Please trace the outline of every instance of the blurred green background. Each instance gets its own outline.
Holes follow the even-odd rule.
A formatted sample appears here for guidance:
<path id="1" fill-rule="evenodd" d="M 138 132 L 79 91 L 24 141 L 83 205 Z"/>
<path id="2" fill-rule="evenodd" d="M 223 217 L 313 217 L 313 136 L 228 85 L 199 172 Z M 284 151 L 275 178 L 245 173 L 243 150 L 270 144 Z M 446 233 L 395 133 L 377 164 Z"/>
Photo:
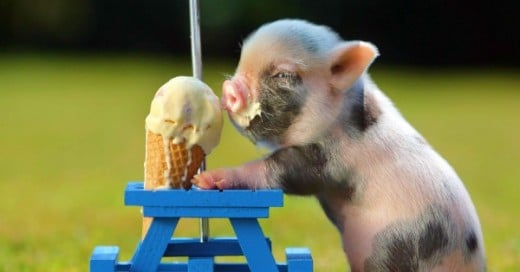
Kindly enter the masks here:
<path id="1" fill-rule="evenodd" d="M 140 236 L 140 212 L 138 208 L 123 206 L 123 191 L 127 181 L 143 179 L 144 139 L 144 119 L 148 112 L 150 102 L 157 88 L 173 76 L 191 74 L 187 20 L 187 5 L 182 1 L 157 1 L 152 4 L 142 1 L 24 1 L 0 1 L 0 106 L 0 266 L 0 271 L 87 271 L 90 254 L 95 245 L 108 244 L 121 246 L 121 260 L 129 260 Z M 383 53 L 370 70 L 373 80 L 386 92 L 403 114 L 455 168 L 464 181 L 475 203 L 483 226 L 489 271 L 520 271 L 520 265 L 520 121 L 520 75 L 517 64 L 518 53 L 509 29 L 499 31 L 500 23 L 479 29 L 483 35 L 462 35 L 459 43 L 440 40 L 430 45 L 430 39 L 457 36 L 467 25 L 450 28 L 443 24 L 436 26 L 432 15 L 443 15 L 452 24 L 461 4 L 390 6 L 383 1 L 374 1 L 391 10 L 379 10 L 377 5 L 351 1 L 349 6 L 334 0 L 320 9 L 311 1 L 261 2 L 223 1 L 219 10 L 214 1 L 201 1 L 201 15 L 205 80 L 220 96 L 220 86 L 225 76 L 233 73 L 238 57 L 240 40 L 261 23 L 281 17 L 300 17 L 332 25 L 354 25 L 341 30 L 353 33 L 354 37 L 375 42 Z M 312 250 L 316 271 L 345 271 L 346 264 L 337 232 L 327 220 L 314 198 L 286 197 L 285 207 L 272 209 L 270 218 L 262 221 L 265 233 L 271 237 L 276 258 L 284 262 L 283 249 L 289 246 L 307 246 Z M 235 132 L 226 119 L 221 143 L 208 158 L 208 168 L 238 165 L 266 154 Z M 175 235 L 198 236 L 198 220 L 182 220 Z M 212 236 L 233 235 L 231 228 L 225 220 L 211 220 Z M 395 17 L 391 12 L 408 8 L 414 15 Z M 372 14 L 376 22 L 388 21 L 379 30 L 365 15 Z M 460 22 L 476 16 L 469 8 Z M 481 43 L 467 49 L 468 55 L 461 49 L 476 41 Z M 396 25 L 405 25 L 410 19 L 413 25 L 399 29 Z M 384 34 L 390 27 L 397 38 Z M 497 21 L 507 23 L 510 16 Z M 491 15 L 495 9 L 487 8 Z"/>

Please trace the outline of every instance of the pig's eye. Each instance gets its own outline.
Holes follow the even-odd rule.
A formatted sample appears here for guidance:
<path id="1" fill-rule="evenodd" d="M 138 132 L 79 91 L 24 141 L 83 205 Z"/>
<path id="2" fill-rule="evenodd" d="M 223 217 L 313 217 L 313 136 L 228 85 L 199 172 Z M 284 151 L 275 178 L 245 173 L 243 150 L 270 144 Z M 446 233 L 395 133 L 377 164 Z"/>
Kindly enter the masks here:
<path id="1" fill-rule="evenodd" d="M 292 78 L 296 76 L 295 73 L 291 72 L 280 72 L 276 74 L 275 73 L 274 78 L 287 79 Z"/>

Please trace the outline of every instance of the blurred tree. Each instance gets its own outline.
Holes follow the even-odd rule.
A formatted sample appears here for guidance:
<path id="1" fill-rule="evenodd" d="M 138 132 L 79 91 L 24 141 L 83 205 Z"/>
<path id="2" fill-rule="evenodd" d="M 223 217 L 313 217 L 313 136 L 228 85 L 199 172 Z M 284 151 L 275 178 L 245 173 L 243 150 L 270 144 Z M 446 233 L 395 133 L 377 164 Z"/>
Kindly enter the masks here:
<path id="1" fill-rule="evenodd" d="M 311 0 L 274 0 L 252 1 L 230 0 L 221 1 L 200 0 L 201 27 L 203 51 L 205 55 L 238 57 L 240 43 L 249 33 L 263 23 L 282 18 L 302 18 L 316 23 L 329 25 L 347 39 L 361 39 L 371 41 L 379 47 L 382 54 L 380 62 L 406 64 L 435 65 L 499 64 L 519 65 L 519 35 L 515 27 L 518 23 L 518 10 L 515 0 L 500 0 L 491 2 L 436 0 L 419 1 L 407 0 L 396 1 L 382 0 L 363 1 L 359 0 L 344 1 L 340 0 L 319 1 Z M 4 48 L 36 48 L 88 50 L 138 50 L 187 55 L 189 50 L 188 0 L 45 0 L 0 0 L 0 46 Z"/>
<path id="2" fill-rule="evenodd" d="M 85 34 L 89 31 L 90 23 L 90 4 L 88 0 L 76 0 L 72 1 L 66 0 L 4 0 L 0 2 L 1 25 L 0 30 L 5 39 L 3 39 L 3 44 L 27 45 L 32 44 L 36 45 L 51 46 L 70 45 L 79 46 L 84 42 Z"/>

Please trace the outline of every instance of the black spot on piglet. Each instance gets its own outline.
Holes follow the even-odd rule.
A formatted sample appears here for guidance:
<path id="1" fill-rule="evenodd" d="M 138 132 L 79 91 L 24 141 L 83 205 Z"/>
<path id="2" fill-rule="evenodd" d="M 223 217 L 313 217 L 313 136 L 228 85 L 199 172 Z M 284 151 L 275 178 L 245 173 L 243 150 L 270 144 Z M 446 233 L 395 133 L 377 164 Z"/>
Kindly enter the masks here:
<path id="1" fill-rule="evenodd" d="M 279 149 L 272 154 L 265 160 L 267 169 L 269 174 L 273 179 L 286 193 L 304 195 L 314 194 L 318 192 L 322 189 L 324 178 L 324 169 L 327 159 L 321 147 L 317 144 L 311 144 L 302 146 L 292 146 Z"/>
<path id="2" fill-rule="evenodd" d="M 448 238 L 446 230 L 440 222 L 436 221 L 429 221 L 426 225 L 424 230 L 421 231 L 419 239 L 419 259 L 427 259 L 431 257 L 434 253 L 446 247 L 448 243 Z"/>
<path id="3" fill-rule="evenodd" d="M 453 241 L 449 236 L 450 220 L 445 209 L 435 205 L 431 205 L 415 218 L 408 220 L 398 221 L 389 225 L 374 237 L 372 254 L 365 261 L 365 272 L 380 271 L 428 271 L 434 268 L 450 250 L 453 246 Z"/>
<path id="4" fill-rule="evenodd" d="M 294 73 L 281 74 L 281 77 L 271 75 L 273 68 L 271 67 L 261 75 L 259 94 L 259 100 L 261 107 L 261 115 L 254 118 L 245 132 L 246 136 L 250 138 L 255 143 L 259 141 L 279 144 L 290 126 L 294 123 L 294 119 L 300 114 L 308 91 L 303 87 L 301 77 Z"/>
<path id="5" fill-rule="evenodd" d="M 417 271 L 418 267 L 418 263 L 415 257 L 415 250 L 413 241 L 411 237 L 399 237 L 392 240 L 388 247 L 388 256 L 384 263 L 383 267 L 389 271 Z"/>
<path id="6" fill-rule="evenodd" d="M 476 236 L 474 232 L 472 230 L 469 235 L 466 238 L 465 243 L 466 241 L 466 246 L 468 250 L 469 253 L 473 253 L 478 247 L 478 244 Z"/>
<path id="7" fill-rule="evenodd" d="M 346 106 L 348 108 L 343 111 L 348 114 L 345 118 L 347 121 L 347 127 L 344 127 L 348 133 L 353 127 L 358 132 L 363 133 L 372 126 L 377 123 L 378 119 L 381 114 L 381 111 L 377 104 L 372 94 L 365 92 L 364 87 L 361 81 L 357 81 L 354 85 L 347 93 L 346 97 L 347 101 Z"/>

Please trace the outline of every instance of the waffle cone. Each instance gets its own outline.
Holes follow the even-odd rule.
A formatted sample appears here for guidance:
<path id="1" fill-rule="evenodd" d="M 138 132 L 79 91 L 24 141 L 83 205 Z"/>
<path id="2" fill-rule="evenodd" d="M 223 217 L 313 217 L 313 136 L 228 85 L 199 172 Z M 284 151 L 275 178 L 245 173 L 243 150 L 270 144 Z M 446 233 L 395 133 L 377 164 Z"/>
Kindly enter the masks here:
<path id="1" fill-rule="evenodd" d="M 168 154 L 165 153 L 166 150 L 164 140 L 162 135 L 147 131 L 146 140 L 145 176 L 144 188 L 150 190 L 172 188 L 183 188 L 187 190 L 191 188 L 191 180 L 196 173 L 204 159 L 204 151 L 200 146 L 194 145 L 189 151 L 186 147 L 185 143 L 175 144 L 170 141 L 167 142 Z M 143 217 L 142 237 L 144 238 L 148 230 L 153 218 Z"/>
<path id="2" fill-rule="evenodd" d="M 148 131 L 146 139 L 145 178 L 145 189 L 178 188 L 191 189 L 191 180 L 196 173 L 204 158 L 204 151 L 200 146 L 194 145 L 189 151 L 186 147 L 185 143 L 175 144 L 170 141 L 167 144 L 169 154 L 165 154 L 165 146 L 163 136 Z"/>

